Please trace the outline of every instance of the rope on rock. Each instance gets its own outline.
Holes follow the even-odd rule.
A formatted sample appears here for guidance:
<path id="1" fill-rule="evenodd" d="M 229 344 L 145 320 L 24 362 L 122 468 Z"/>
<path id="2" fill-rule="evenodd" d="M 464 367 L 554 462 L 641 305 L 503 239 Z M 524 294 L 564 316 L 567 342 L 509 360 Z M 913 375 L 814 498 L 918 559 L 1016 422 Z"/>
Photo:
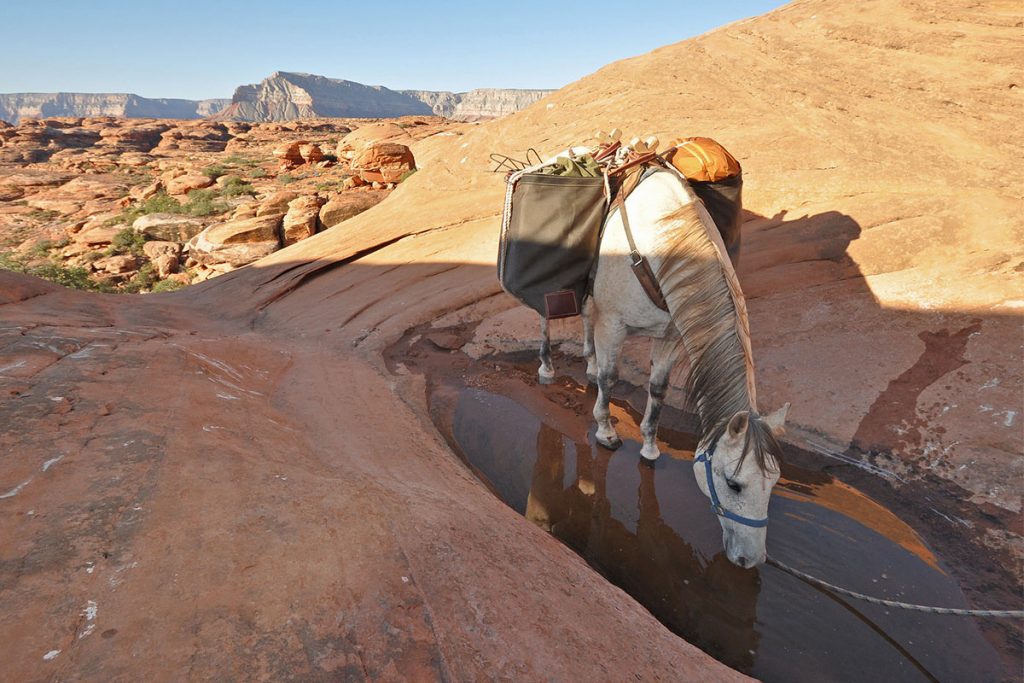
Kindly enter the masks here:
<path id="1" fill-rule="evenodd" d="M 926 606 L 907 603 L 873 597 L 834 585 L 795 569 L 773 558 L 768 557 L 766 563 L 802 580 L 830 591 L 871 603 L 895 608 L 928 613 L 966 616 L 1008 618 L 1024 618 L 1024 610 L 980 610 Z"/>

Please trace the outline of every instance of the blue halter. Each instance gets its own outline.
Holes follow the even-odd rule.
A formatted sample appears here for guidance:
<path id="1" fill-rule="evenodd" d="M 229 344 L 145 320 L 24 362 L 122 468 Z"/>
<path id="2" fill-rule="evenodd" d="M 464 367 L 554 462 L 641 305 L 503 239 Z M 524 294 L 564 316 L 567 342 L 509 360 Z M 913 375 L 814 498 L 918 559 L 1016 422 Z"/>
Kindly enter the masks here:
<path id="1" fill-rule="evenodd" d="M 717 441 L 705 451 L 697 455 L 695 462 L 704 462 L 708 490 L 710 494 L 712 511 L 717 515 L 744 525 L 757 528 L 765 527 L 768 523 L 768 518 L 754 519 L 742 516 L 725 509 L 721 504 L 713 481 L 712 458 L 717 445 Z"/>

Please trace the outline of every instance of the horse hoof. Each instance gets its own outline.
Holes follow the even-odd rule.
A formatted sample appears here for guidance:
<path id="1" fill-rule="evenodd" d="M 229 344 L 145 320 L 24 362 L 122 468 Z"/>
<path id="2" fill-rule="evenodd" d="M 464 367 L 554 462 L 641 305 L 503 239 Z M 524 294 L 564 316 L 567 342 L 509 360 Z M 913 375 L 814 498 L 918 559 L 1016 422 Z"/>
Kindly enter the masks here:
<path id="1" fill-rule="evenodd" d="M 555 383 L 555 374 L 547 375 L 538 373 L 538 379 L 539 383 L 543 385 L 550 385 Z"/>
<path id="2" fill-rule="evenodd" d="M 622 441 L 618 436 L 614 436 L 609 439 L 598 436 L 595 438 L 599 444 L 604 447 L 611 450 L 616 450 L 622 446 Z"/>
<path id="3" fill-rule="evenodd" d="M 652 449 L 651 451 L 647 451 L 645 448 L 641 448 L 640 455 L 646 460 L 650 462 L 656 461 L 660 456 L 660 451 L 656 449 Z"/>

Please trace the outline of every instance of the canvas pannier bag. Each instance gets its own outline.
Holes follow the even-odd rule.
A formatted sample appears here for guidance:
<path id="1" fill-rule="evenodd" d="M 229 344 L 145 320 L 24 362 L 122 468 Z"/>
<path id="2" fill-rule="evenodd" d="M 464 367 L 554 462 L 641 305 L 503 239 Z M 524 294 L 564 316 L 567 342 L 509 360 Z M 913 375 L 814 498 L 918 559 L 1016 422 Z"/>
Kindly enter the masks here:
<path id="1" fill-rule="evenodd" d="M 605 182 L 603 177 L 572 177 L 521 171 L 509 176 L 504 209 L 498 259 L 498 278 L 503 289 L 547 319 L 563 318 L 580 314 L 591 268 L 596 257 L 600 232 L 606 209 Z"/>
<path id="2" fill-rule="evenodd" d="M 694 137 L 674 140 L 664 157 L 688 179 L 695 192 L 702 200 L 717 226 L 734 266 L 739 262 L 742 214 L 742 170 L 740 164 L 721 144 L 710 138 Z"/>

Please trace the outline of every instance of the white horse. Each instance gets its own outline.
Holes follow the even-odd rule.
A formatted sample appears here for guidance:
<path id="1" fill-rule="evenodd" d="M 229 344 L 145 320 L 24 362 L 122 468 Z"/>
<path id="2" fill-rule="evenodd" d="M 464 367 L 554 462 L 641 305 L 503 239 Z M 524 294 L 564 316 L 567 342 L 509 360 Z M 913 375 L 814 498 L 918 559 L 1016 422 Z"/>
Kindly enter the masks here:
<path id="1" fill-rule="evenodd" d="M 682 176 L 667 168 L 646 176 L 625 201 L 627 217 L 639 253 L 648 260 L 665 297 L 668 312 L 654 305 L 631 270 L 633 260 L 619 211 L 613 210 L 607 219 L 600 246 L 592 292 L 584 308 L 584 348 L 588 378 L 597 384 L 598 394 L 593 413 L 597 423 L 596 441 L 612 450 L 622 445 L 609 416 L 610 389 L 617 379 L 618 354 L 627 335 L 640 335 L 652 338 L 649 396 L 641 425 L 643 458 L 654 461 L 660 454 L 656 441 L 657 427 L 672 368 L 684 351 L 691 362 L 685 385 L 687 401 L 699 417 L 701 435 L 694 470 L 699 488 L 710 498 L 723 530 L 723 543 L 728 559 L 741 568 L 764 563 L 768 504 L 772 488 L 778 480 L 780 447 L 775 437 L 781 434 L 789 404 L 767 416 L 757 414 L 754 373 L 745 303 L 733 269 L 713 219 Z M 554 378 L 547 321 L 543 321 L 539 376 L 543 382 Z"/>

